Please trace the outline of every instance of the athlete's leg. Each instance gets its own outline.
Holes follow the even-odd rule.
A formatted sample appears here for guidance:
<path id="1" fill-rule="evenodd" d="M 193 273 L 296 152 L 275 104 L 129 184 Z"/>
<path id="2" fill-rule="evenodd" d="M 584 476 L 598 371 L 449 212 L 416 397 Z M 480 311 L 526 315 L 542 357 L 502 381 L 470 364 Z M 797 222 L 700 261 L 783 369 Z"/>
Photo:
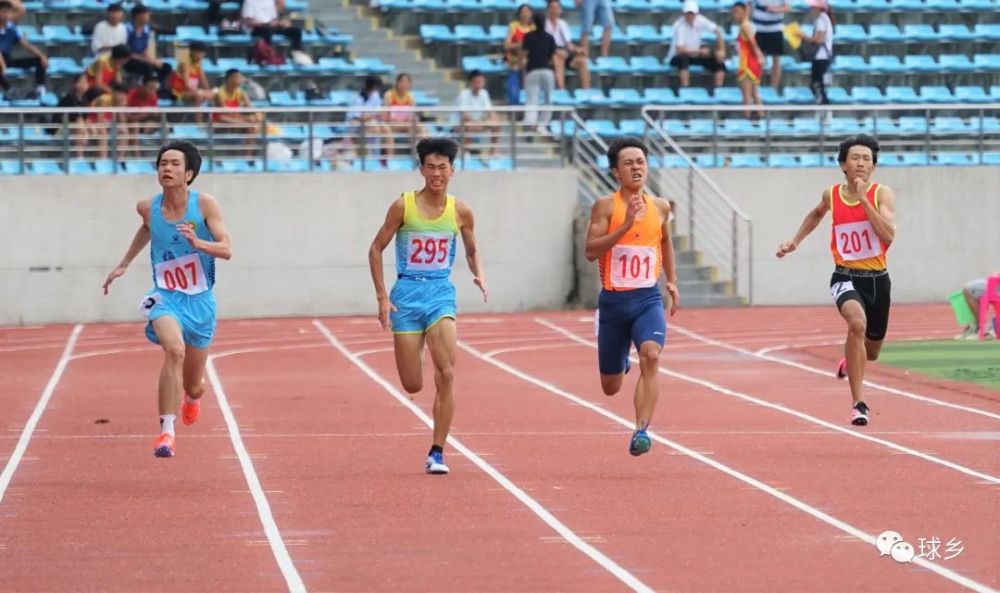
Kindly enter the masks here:
<path id="1" fill-rule="evenodd" d="M 860 301 L 853 299 L 848 299 L 840 306 L 840 313 L 848 325 L 848 331 L 845 346 L 845 351 L 847 363 L 847 372 L 854 405 L 863 400 L 862 393 L 862 387 L 866 357 L 865 342 L 865 336 L 867 325 L 867 320 L 864 310 Z"/>
<path id="2" fill-rule="evenodd" d="M 646 341 L 639 346 L 639 357 L 641 374 L 636 386 L 634 401 L 636 416 L 636 429 L 646 428 L 650 423 L 659 395 L 658 381 L 659 357 L 663 347 L 655 341 Z"/>
<path id="3" fill-rule="evenodd" d="M 424 345 L 424 333 L 395 333 L 394 338 L 394 350 L 397 369 L 401 383 L 405 391 L 411 394 L 415 394 L 422 390 L 422 353 Z"/>
<path id="4" fill-rule="evenodd" d="M 152 321 L 153 330 L 159 343 L 163 349 L 165 356 L 159 379 L 159 412 L 160 416 L 169 415 L 175 415 L 180 405 L 183 370 L 185 362 L 185 345 L 183 341 L 181 325 L 173 315 L 163 315 Z"/>
<path id="5" fill-rule="evenodd" d="M 599 370 L 602 389 L 605 395 L 612 396 L 619 392 L 629 365 L 630 338 L 631 322 L 627 315 L 627 303 L 622 301 L 619 295 L 606 295 L 602 293 L 597 310 L 597 334 Z"/>
<path id="6" fill-rule="evenodd" d="M 866 359 L 869 361 L 874 361 L 878 360 L 882 346 L 884 342 L 883 340 L 872 340 L 866 337 L 865 340 L 865 345 Z"/>
<path id="7" fill-rule="evenodd" d="M 443 448 L 448 435 L 455 411 L 454 380 L 455 353 L 457 340 L 457 327 L 455 319 L 445 316 L 427 330 L 426 337 L 434 368 L 435 396 L 433 407 L 434 425 L 433 445 Z"/>

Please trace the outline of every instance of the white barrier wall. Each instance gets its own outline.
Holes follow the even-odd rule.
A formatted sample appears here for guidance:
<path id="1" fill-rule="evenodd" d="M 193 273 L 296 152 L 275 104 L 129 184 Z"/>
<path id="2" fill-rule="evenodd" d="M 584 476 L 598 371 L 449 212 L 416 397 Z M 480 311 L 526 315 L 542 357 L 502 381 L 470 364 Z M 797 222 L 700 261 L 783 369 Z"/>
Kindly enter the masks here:
<path id="1" fill-rule="evenodd" d="M 940 301 L 968 281 L 1000 269 L 1000 167 L 981 167 L 885 168 L 876 170 L 875 180 L 890 186 L 897 197 L 897 236 L 887 256 L 893 284 L 893 300 L 912 302 Z M 712 179 L 754 219 L 754 304 L 816 304 L 829 302 L 829 279 L 833 266 L 830 251 L 830 216 L 802 243 L 797 251 L 780 261 L 775 256 L 777 245 L 793 237 L 806 213 L 819 202 L 823 189 L 844 179 L 839 169 L 718 169 L 709 171 Z"/>
<path id="2" fill-rule="evenodd" d="M 376 314 L 376 305 L 367 260 L 368 247 L 390 204 L 405 189 L 419 189 L 423 181 L 417 173 L 348 174 L 204 175 L 193 186 L 218 198 L 233 239 L 234 258 L 217 264 L 217 293 L 221 317 L 351 314 Z M 138 256 L 124 277 L 115 282 L 107 298 L 100 289 L 106 275 L 121 258 L 139 224 L 134 202 L 158 191 L 154 176 L 120 176 L 112 177 L 0 177 L 0 216 L 4 229 L 0 237 L 0 325 L 79 321 L 138 320 L 137 303 L 151 284 L 148 249 Z M 511 311 L 562 306 L 573 286 L 572 225 L 577 202 L 575 174 L 571 169 L 527 171 L 513 173 L 459 172 L 453 180 L 451 192 L 471 205 L 476 215 L 476 231 L 490 289 L 490 303 L 483 304 L 459 246 L 454 277 L 461 311 Z M 385 252 L 387 287 L 395 280 L 393 244 Z"/>

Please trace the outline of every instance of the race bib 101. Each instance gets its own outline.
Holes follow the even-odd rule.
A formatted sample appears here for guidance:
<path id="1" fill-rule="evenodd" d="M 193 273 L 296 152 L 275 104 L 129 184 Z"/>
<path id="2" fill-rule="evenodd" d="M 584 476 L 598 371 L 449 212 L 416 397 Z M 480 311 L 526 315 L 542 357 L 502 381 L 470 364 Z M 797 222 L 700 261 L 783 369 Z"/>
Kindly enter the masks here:
<path id="1" fill-rule="evenodd" d="M 655 286 L 659 275 L 657 267 L 656 248 L 651 246 L 615 245 L 612 250 L 611 267 L 611 283 L 613 288 L 641 288 Z"/>

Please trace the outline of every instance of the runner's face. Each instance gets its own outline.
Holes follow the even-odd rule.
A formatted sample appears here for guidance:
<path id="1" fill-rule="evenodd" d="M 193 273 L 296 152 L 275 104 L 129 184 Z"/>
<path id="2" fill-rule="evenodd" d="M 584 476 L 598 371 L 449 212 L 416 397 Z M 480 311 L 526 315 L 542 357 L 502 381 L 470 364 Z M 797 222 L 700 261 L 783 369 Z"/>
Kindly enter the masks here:
<path id="1" fill-rule="evenodd" d="M 428 189 L 435 192 L 441 192 L 446 190 L 449 181 L 453 173 L 453 168 L 446 156 L 437 154 L 432 154 L 426 156 L 421 167 L 421 172 L 425 180 L 425 184 Z"/>
<path id="2" fill-rule="evenodd" d="M 615 170 L 619 182 L 624 189 L 635 191 L 639 190 L 644 186 L 648 170 L 647 164 L 644 153 L 641 149 L 634 147 L 627 147 L 619 152 L 617 163 Z"/>
<path id="3" fill-rule="evenodd" d="M 183 187 L 186 182 L 188 174 L 185 170 L 185 156 L 180 150 L 168 150 L 162 156 L 159 163 L 158 172 L 158 179 L 162 188 L 166 189 L 172 187 Z"/>
<path id="4" fill-rule="evenodd" d="M 849 183 L 858 178 L 868 182 L 875 167 L 872 150 L 866 146 L 856 145 L 850 148 L 847 154 L 846 161 L 841 166 Z"/>

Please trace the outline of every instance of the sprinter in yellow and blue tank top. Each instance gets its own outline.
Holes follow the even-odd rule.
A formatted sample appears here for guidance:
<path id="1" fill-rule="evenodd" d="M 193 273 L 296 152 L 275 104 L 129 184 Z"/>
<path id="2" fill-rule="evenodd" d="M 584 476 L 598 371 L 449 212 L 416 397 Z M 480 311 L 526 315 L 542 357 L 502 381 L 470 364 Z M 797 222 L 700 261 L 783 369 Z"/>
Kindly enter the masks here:
<path id="1" fill-rule="evenodd" d="M 484 299 L 488 299 L 488 291 L 476 244 L 472 209 L 447 192 L 459 146 L 448 138 L 422 139 L 416 147 L 425 184 L 422 190 L 406 192 L 390 206 L 385 221 L 377 233 L 369 250 L 369 260 L 378 303 L 378 318 L 383 328 L 392 329 L 397 369 L 403 388 L 412 395 L 423 389 L 422 352 L 426 341 L 435 370 L 435 386 L 433 442 L 425 464 L 425 472 L 432 474 L 447 474 L 450 470 L 444 462 L 443 450 L 454 414 L 453 371 L 457 338 L 455 289 L 449 279 L 456 253 L 456 238 L 461 234 L 467 262 Z M 382 252 L 395 237 L 397 280 L 389 294 L 386 290 L 383 275 Z"/>
<path id="2" fill-rule="evenodd" d="M 629 367 L 630 345 L 634 344 L 639 356 L 640 376 L 635 389 L 634 400 L 636 423 L 629 447 L 630 454 L 638 456 L 650 451 L 651 440 L 647 432 L 659 395 L 658 378 L 660 352 L 665 344 L 666 324 L 663 299 L 658 284 L 662 271 L 666 276 L 665 288 L 671 298 L 670 313 L 674 315 L 679 303 L 675 263 L 670 231 L 670 204 L 666 200 L 646 194 L 644 189 L 648 172 L 647 157 L 648 149 L 640 139 L 626 136 L 610 142 L 607 155 L 611 174 L 619 184 L 619 191 L 597 200 L 593 206 L 586 241 L 585 254 L 589 262 L 598 260 L 602 286 L 598 301 L 597 326 L 599 371 L 603 392 L 610 396 L 619 392 Z"/>
<path id="3" fill-rule="evenodd" d="M 104 284 L 105 295 L 114 280 L 123 275 L 134 259 L 149 242 L 154 287 L 140 300 L 139 311 L 147 320 L 145 332 L 148 339 L 162 347 L 165 357 L 159 380 L 160 433 L 154 443 L 154 456 L 173 457 L 175 450 L 175 419 L 179 406 L 184 424 L 193 424 L 199 417 L 205 367 L 216 324 L 215 279 L 214 258 L 230 259 L 232 253 L 228 231 L 223 223 L 219 203 L 211 196 L 188 188 L 200 171 L 201 157 L 195 145 L 185 141 L 171 141 L 160 149 L 156 162 L 162 193 L 138 202 L 137 209 L 142 221 L 123 259 L 109 274 Z M 185 395 L 181 403 L 182 388 Z"/>
<path id="4" fill-rule="evenodd" d="M 839 146 L 838 161 L 846 182 L 837 184 L 824 191 L 820 203 L 807 214 L 792 240 L 779 246 L 776 254 L 779 259 L 796 250 L 798 246 L 818 225 L 829 211 L 832 215 L 830 248 L 835 267 L 830 282 L 831 295 L 848 329 L 845 344 L 845 357 L 840 361 L 836 373 L 837 379 L 847 377 L 852 397 L 851 423 L 856 426 L 868 426 L 870 409 L 862 394 L 866 361 L 877 361 L 888 327 L 891 298 L 891 283 L 887 268 L 886 254 L 895 237 L 895 196 L 889 187 L 870 181 L 878 163 L 879 144 L 875 138 L 862 134 L 845 139 Z"/>

